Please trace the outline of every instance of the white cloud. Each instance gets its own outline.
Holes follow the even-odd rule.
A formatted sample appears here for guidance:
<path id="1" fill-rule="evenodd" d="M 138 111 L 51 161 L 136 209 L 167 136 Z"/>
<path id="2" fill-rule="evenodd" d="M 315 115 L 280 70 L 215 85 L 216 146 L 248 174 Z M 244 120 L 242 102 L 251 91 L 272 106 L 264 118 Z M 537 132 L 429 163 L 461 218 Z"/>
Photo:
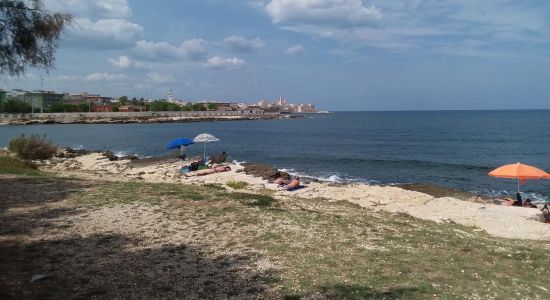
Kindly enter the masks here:
<path id="1" fill-rule="evenodd" d="M 110 59 L 109 61 L 116 66 L 125 69 L 129 68 L 132 64 L 132 61 L 127 57 L 129 56 L 119 56 L 118 59 Z"/>
<path id="2" fill-rule="evenodd" d="M 162 74 L 155 72 L 151 72 L 147 74 L 148 79 L 153 82 L 158 83 L 167 83 L 174 82 L 175 80 L 174 76 L 171 74 Z"/>
<path id="3" fill-rule="evenodd" d="M 223 41 L 225 47 L 234 52 L 251 52 L 259 50 L 265 47 L 265 43 L 259 38 L 247 39 L 241 36 L 234 35 L 226 37 Z"/>
<path id="4" fill-rule="evenodd" d="M 488 50 L 496 50 L 507 44 L 516 50 L 518 46 L 529 52 L 533 45 L 543 46 L 550 37 L 548 16 L 540 3 L 503 0 L 493 1 L 433 0 L 429 1 L 411 0 L 271 0 L 267 2 L 255 1 L 250 4 L 256 7 L 264 3 L 264 11 L 270 16 L 273 23 L 286 30 L 334 40 L 350 48 L 375 47 L 400 51 L 427 48 L 438 49 L 442 43 L 452 48 L 454 43 L 458 47 L 463 47 L 463 41 L 472 40 L 482 40 L 488 44 L 484 47 Z M 461 51 L 470 55 L 476 51 Z"/>
<path id="5" fill-rule="evenodd" d="M 121 80 L 126 78 L 126 76 L 122 74 L 121 74 L 101 73 L 93 73 L 83 77 L 87 81 L 112 81 Z"/>
<path id="6" fill-rule="evenodd" d="M 286 49 L 285 52 L 286 54 L 291 55 L 295 55 L 300 54 L 305 52 L 305 48 L 300 44 L 293 46 Z"/>
<path id="7" fill-rule="evenodd" d="M 205 50 L 203 46 L 204 40 L 200 39 L 193 39 L 182 42 L 178 48 L 177 47 L 165 42 L 161 42 L 157 43 L 143 40 L 137 42 L 135 49 L 136 55 L 140 56 L 141 58 L 153 61 L 167 61 L 177 59 L 188 59 L 194 61 L 202 60 L 205 56 Z"/>
<path id="8" fill-rule="evenodd" d="M 213 69 L 236 69 L 242 67 L 246 64 L 244 60 L 235 57 L 231 58 L 224 58 L 216 56 L 208 59 L 203 65 L 208 68 Z"/>
<path id="9" fill-rule="evenodd" d="M 54 77 L 54 80 L 64 81 L 68 81 L 70 82 L 78 80 L 82 80 L 82 77 L 77 75 L 61 75 Z"/>
<path id="10" fill-rule="evenodd" d="M 143 32 L 143 28 L 141 26 L 122 19 L 104 19 L 94 22 L 85 18 L 75 19 L 76 23 L 75 26 L 68 29 L 67 41 L 70 45 L 90 49 L 115 49 L 127 47 L 135 43 L 135 42 Z"/>
<path id="11" fill-rule="evenodd" d="M 46 8 L 52 11 L 68 12 L 77 17 L 83 17 L 91 19 L 116 18 L 129 18 L 133 14 L 127 0 L 45 0 L 44 3 Z"/>
<path id="12" fill-rule="evenodd" d="M 274 23 L 303 23 L 332 24 L 338 26 L 370 23 L 383 17 L 381 12 L 375 5 L 365 6 L 361 0 L 272 0 L 266 7 L 266 11 L 271 17 Z"/>
<path id="13" fill-rule="evenodd" d="M 144 63 L 130 58 L 126 55 L 122 55 L 117 58 L 113 58 L 109 59 L 109 62 L 118 67 L 122 69 L 128 69 L 132 68 L 139 69 L 146 69 L 151 67 L 144 64 Z"/>

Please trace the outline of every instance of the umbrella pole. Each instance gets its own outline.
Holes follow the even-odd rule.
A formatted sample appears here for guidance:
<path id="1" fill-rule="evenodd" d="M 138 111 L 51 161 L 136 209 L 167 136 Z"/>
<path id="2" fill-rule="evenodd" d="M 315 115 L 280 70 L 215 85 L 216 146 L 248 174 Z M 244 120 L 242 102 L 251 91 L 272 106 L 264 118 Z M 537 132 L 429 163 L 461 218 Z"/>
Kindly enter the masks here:
<path id="1" fill-rule="evenodd" d="M 204 142 L 203 145 L 204 145 L 203 154 L 203 159 L 206 160 L 205 150 L 206 146 L 206 142 Z"/>
<path id="2" fill-rule="evenodd" d="M 521 179 L 517 178 L 517 191 L 519 194 L 520 190 L 520 180 Z"/>

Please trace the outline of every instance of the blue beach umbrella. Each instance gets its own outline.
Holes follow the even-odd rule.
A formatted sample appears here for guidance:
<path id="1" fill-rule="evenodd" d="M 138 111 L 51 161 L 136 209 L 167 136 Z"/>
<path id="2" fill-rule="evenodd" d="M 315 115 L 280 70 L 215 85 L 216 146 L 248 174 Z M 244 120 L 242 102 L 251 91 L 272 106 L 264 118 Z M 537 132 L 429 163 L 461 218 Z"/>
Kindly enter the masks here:
<path id="1" fill-rule="evenodd" d="M 166 148 L 169 149 L 180 149 L 180 155 L 183 155 L 184 147 L 195 143 L 192 140 L 184 138 L 178 138 L 171 141 L 171 142 L 167 144 Z"/>
<path id="2" fill-rule="evenodd" d="M 192 140 L 184 138 L 178 138 L 171 141 L 171 142 L 167 144 L 166 148 L 169 149 L 176 149 L 181 147 L 182 146 L 187 146 L 195 143 Z"/>

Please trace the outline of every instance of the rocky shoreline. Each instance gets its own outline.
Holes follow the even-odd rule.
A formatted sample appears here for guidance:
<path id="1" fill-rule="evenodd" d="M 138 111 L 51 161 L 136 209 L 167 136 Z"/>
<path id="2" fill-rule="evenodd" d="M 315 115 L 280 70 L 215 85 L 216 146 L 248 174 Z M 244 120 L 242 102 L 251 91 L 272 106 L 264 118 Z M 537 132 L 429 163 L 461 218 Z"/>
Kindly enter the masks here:
<path id="1" fill-rule="evenodd" d="M 0 125 L 33 125 L 56 124 L 124 124 L 173 123 L 185 123 L 202 122 L 225 121 L 263 120 L 305 118 L 304 116 L 298 115 L 286 115 L 282 116 L 266 115 L 250 116 L 252 115 L 246 115 L 242 116 L 223 116 L 201 117 L 162 117 L 158 116 L 140 117 L 125 117 L 87 118 L 85 117 L 73 119 L 37 118 L 21 118 L 0 120 Z"/>
<path id="2" fill-rule="evenodd" d="M 303 182 L 303 187 L 295 191 L 288 191 L 271 182 L 277 176 L 291 176 L 283 174 L 273 167 L 264 165 L 228 163 L 230 171 L 218 173 L 201 174 L 201 170 L 182 174 L 178 169 L 191 162 L 171 157 L 139 159 L 134 157 L 116 158 L 109 152 L 92 152 L 87 154 L 70 151 L 65 155 L 59 156 L 41 165 L 41 169 L 52 171 L 62 176 L 74 176 L 92 180 L 142 182 L 211 185 L 217 185 L 232 192 L 230 182 L 244 182 L 246 187 L 242 192 L 253 193 L 267 193 L 278 199 L 290 199 L 294 198 L 349 202 L 366 209 L 396 213 L 403 213 L 421 219 L 446 223 L 456 223 L 467 226 L 475 226 L 493 236 L 518 239 L 550 240 L 550 232 L 547 224 L 542 223 L 542 212 L 537 209 L 497 205 L 492 201 L 488 201 L 475 195 L 445 188 L 418 185 L 401 187 L 391 186 L 370 185 L 358 183 L 335 183 L 315 181 Z M 524 228 L 530 229 L 527 233 Z"/>

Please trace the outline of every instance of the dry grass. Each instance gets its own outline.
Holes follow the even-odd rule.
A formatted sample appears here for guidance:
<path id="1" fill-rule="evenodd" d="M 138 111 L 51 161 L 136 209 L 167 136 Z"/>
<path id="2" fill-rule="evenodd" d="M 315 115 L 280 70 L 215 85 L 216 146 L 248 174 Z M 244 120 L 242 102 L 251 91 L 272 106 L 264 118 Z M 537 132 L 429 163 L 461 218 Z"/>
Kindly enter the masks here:
<path id="1" fill-rule="evenodd" d="M 30 198 L 13 196 L 0 210 L 2 225 L 10 222 L 9 230 L 0 230 L 0 245 L 6 254 L 1 262 L 6 265 L 0 281 L 7 283 L 1 295 L 5 298 L 25 295 L 29 298 L 74 296 L 111 298 L 131 295 L 143 297 L 163 295 L 169 298 L 188 297 L 210 298 L 263 296 L 269 298 L 299 298 L 303 297 L 359 299 L 428 298 L 549 298 L 550 280 L 547 253 L 550 247 L 544 242 L 518 241 L 494 238 L 476 230 L 452 224 L 437 224 L 401 215 L 370 211 L 345 202 L 331 202 L 324 200 L 287 199 L 275 201 L 270 196 L 230 193 L 218 186 L 195 186 L 168 184 L 95 182 L 90 184 L 64 181 L 66 193 L 53 195 L 47 205 L 39 201 L 23 204 Z M 19 188 L 48 190 L 55 188 L 35 182 L 13 179 L 0 181 L 0 188 L 10 186 L 14 192 Z M 53 275 L 51 280 L 38 285 L 27 283 L 31 275 L 42 272 Z M 9 259 L 22 256 L 23 261 Z"/>

